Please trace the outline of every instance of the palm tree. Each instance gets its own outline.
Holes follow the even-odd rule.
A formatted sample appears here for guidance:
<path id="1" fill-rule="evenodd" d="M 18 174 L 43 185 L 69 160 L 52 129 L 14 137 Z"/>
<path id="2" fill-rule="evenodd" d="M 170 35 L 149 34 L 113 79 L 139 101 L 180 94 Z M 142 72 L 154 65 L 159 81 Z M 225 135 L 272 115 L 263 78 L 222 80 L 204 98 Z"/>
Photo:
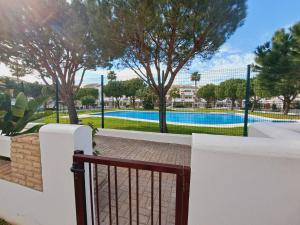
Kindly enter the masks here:
<path id="1" fill-rule="evenodd" d="M 195 86 L 194 99 L 193 107 L 194 107 L 196 100 L 197 85 L 197 82 L 200 81 L 201 77 L 201 74 L 197 72 L 193 72 L 191 75 L 191 81 L 194 81 L 195 82 Z"/>
<path id="2" fill-rule="evenodd" d="M 107 75 L 107 79 L 110 81 L 115 81 L 117 78 L 117 76 L 115 72 L 113 71 L 109 71 Z"/>
<path id="3" fill-rule="evenodd" d="M 195 83 L 195 89 L 197 86 L 197 82 L 200 81 L 201 77 L 201 74 L 197 72 L 193 72 L 191 75 L 191 81 L 194 81 Z"/>

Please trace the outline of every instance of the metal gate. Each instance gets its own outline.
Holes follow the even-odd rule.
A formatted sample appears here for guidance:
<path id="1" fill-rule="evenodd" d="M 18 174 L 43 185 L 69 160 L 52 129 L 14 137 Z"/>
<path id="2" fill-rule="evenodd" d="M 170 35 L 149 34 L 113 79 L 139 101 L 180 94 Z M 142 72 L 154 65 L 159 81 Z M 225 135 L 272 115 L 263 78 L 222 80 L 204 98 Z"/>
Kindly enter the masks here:
<path id="1" fill-rule="evenodd" d="M 141 180 L 146 177 L 149 178 L 149 198 L 150 204 L 148 224 L 155 225 L 153 224 L 163 225 L 162 217 L 163 199 L 162 193 L 164 178 L 169 179 L 168 174 L 176 177 L 176 186 L 169 185 L 170 188 L 176 188 L 176 192 L 174 204 L 175 213 L 173 225 L 187 225 L 188 221 L 189 192 L 190 180 L 190 167 L 177 165 L 131 160 L 102 157 L 98 156 L 84 155 L 82 151 L 75 151 L 73 158 L 73 165 L 71 170 L 74 174 L 75 195 L 77 219 L 77 225 L 87 225 L 114 224 L 118 225 L 135 224 L 143 224 L 146 222 L 141 220 L 140 201 L 144 199 L 141 187 Z M 107 199 L 108 211 L 107 221 L 101 221 L 101 212 L 100 205 L 102 199 Z M 119 192 L 124 193 L 124 190 L 119 190 L 119 183 L 128 185 L 126 201 L 127 204 L 120 206 L 119 202 L 121 198 Z M 128 221 L 123 223 L 120 219 L 120 210 L 126 211 Z M 106 196 L 100 194 L 99 187 L 101 185 L 107 189 Z M 105 182 L 99 182 L 99 177 L 101 174 Z M 118 171 L 122 170 L 122 174 L 118 176 Z M 142 170 L 150 175 L 143 174 Z"/>

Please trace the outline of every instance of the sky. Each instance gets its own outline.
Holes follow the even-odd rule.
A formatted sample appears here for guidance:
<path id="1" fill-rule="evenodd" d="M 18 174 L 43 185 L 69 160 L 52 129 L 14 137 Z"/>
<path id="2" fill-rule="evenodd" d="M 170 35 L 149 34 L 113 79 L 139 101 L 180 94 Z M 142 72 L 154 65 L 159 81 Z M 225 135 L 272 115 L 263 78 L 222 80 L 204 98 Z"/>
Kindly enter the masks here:
<path id="1" fill-rule="evenodd" d="M 213 58 L 208 61 L 203 62 L 197 59 L 193 61 L 188 70 L 186 69 L 181 71 L 176 81 L 179 83 L 191 73 L 197 71 L 204 74 L 203 79 L 205 83 L 205 78 L 211 74 L 216 77 L 227 72 L 233 74 L 243 74 L 247 65 L 254 62 L 254 53 L 253 53 L 257 46 L 261 45 L 270 40 L 275 31 L 281 28 L 287 28 L 297 22 L 300 22 L 300 0 L 248 0 L 247 3 L 248 7 L 247 12 L 247 16 L 243 26 L 239 28 L 235 32 L 226 43 L 222 45 L 218 53 L 215 54 Z M 96 71 L 87 71 L 84 81 L 84 84 L 100 82 L 100 74 L 106 75 L 108 71 L 100 68 Z M 134 73 L 129 69 L 124 69 L 120 70 L 114 69 L 118 76 L 118 79 L 123 80 L 135 77 Z M 5 66 L 0 64 L 0 75 L 9 75 L 9 71 Z M 23 79 L 29 81 L 40 81 L 36 75 L 30 75 Z"/>

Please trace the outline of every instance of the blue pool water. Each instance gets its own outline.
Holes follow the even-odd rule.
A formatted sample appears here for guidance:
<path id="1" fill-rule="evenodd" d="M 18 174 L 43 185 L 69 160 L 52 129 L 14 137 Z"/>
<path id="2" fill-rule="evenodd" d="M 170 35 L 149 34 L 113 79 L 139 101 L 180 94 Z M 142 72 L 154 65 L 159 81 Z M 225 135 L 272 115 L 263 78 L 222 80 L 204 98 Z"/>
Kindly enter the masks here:
<path id="1" fill-rule="evenodd" d="M 224 124 L 222 125 L 231 124 L 240 124 L 244 122 L 244 118 L 243 115 L 226 113 L 209 113 L 179 112 L 167 112 L 167 122 L 186 124 L 202 124 L 211 125 Z M 105 116 L 120 118 L 124 118 L 140 120 L 144 120 L 157 121 L 159 120 L 159 116 L 158 112 L 152 111 L 112 111 L 107 113 L 106 111 Z M 249 123 L 260 122 L 264 122 L 269 121 L 274 122 L 274 121 L 262 118 L 249 116 Z M 100 113 L 96 113 L 95 115 L 100 115 Z"/>

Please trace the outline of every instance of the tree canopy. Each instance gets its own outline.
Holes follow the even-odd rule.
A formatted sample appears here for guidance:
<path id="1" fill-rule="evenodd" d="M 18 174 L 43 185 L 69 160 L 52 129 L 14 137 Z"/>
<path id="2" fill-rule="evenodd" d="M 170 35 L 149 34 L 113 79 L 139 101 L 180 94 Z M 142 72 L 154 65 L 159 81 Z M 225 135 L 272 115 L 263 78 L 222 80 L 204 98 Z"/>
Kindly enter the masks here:
<path id="1" fill-rule="evenodd" d="M 245 97 L 245 80 L 241 79 L 228 79 L 228 80 L 221 82 L 219 86 L 216 90 L 215 93 L 216 93 L 216 97 L 219 99 L 229 98 L 231 101 L 231 109 L 233 109 L 237 100 L 241 100 L 240 101 Z"/>
<path id="2" fill-rule="evenodd" d="M 159 98 L 160 120 L 160 128 L 161 132 L 167 132 L 165 108 L 166 106 L 165 97 L 172 85 L 179 71 L 184 67 L 188 66 L 192 59 L 198 57 L 203 60 L 211 57 L 219 48 L 234 32 L 238 27 L 242 25 L 246 15 L 246 0 L 211 1 L 201 0 L 180 1 L 176 0 L 158 0 L 154 1 L 140 0 L 129 0 L 125 1 L 121 0 L 88 0 L 89 13 L 93 32 L 96 37 L 97 42 L 101 47 L 104 43 L 111 50 L 107 53 L 119 58 L 126 67 L 130 68 L 151 87 Z"/>
<path id="3" fill-rule="evenodd" d="M 80 88 L 76 94 L 76 99 L 80 99 L 87 96 L 91 96 L 95 99 L 98 99 L 99 97 L 99 93 L 98 89 L 92 88 Z"/>
<path id="4" fill-rule="evenodd" d="M 195 88 L 197 86 L 197 82 L 200 81 L 201 77 L 201 74 L 197 72 L 193 72 L 191 75 L 191 82 L 192 80 L 195 84 Z"/>
<path id="5" fill-rule="evenodd" d="M 96 102 L 96 100 L 94 96 L 92 96 L 86 95 L 88 96 L 83 96 L 80 100 L 82 105 L 87 107 L 92 106 L 94 106 Z"/>
<path id="6" fill-rule="evenodd" d="M 107 85 L 104 86 L 104 93 L 106 96 L 115 98 L 116 102 L 118 108 L 120 108 L 120 98 L 124 95 L 126 94 L 125 89 L 124 82 L 122 81 L 109 81 Z"/>
<path id="7" fill-rule="evenodd" d="M 300 64 L 299 55 L 300 21 L 287 31 L 283 29 L 277 31 L 270 42 L 258 47 L 255 52 L 256 56 L 255 60 L 256 64 L 255 68 L 259 73 L 257 77 L 263 85 L 264 90 L 268 92 L 273 96 L 278 96 L 283 102 L 283 110 L 286 115 L 289 111 L 290 105 L 299 93 L 300 89 Z"/>
<path id="8" fill-rule="evenodd" d="M 102 52 L 96 46 L 89 28 L 87 12 L 84 4 L 79 0 L 55 0 L 51 1 L 45 0 L 13 0 L 9 1 L 0 1 L 0 61 L 10 66 L 17 62 L 32 70 L 37 71 L 45 83 L 49 85 L 56 82 L 59 84 L 60 96 L 67 106 L 71 123 L 78 123 L 78 118 L 74 102 L 74 94 L 81 85 L 86 70 L 95 69 L 97 65 L 106 65 L 104 61 Z M 75 86 L 75 74 L 80 76 L 79 82 Z"/>
<path id="9" fill-rule="evenodd" d="M 137 95 L 137 91 L 144 88 L 145 86 L 145 85 L 144 81 L 139 78 L 135 78 L 128 80 L 122 82 L 124 82 L 125 94 L 127 98 L 128 96 L 134 109 L 135 107 L 135 103 Z"/>
<path id="10" fill-rule="evenodd" d="M 196 94 L 197 96 L 197 97 L 205 99 L 206 103 L 206 107 L 210 107 L 211 105 L 211 103 L 215 103 L 216 99 L 216 92 L 215 94 L 216 85 L 212 84 L 206 84 L 206 85 L 200 88 L 199 89 Z"/>

